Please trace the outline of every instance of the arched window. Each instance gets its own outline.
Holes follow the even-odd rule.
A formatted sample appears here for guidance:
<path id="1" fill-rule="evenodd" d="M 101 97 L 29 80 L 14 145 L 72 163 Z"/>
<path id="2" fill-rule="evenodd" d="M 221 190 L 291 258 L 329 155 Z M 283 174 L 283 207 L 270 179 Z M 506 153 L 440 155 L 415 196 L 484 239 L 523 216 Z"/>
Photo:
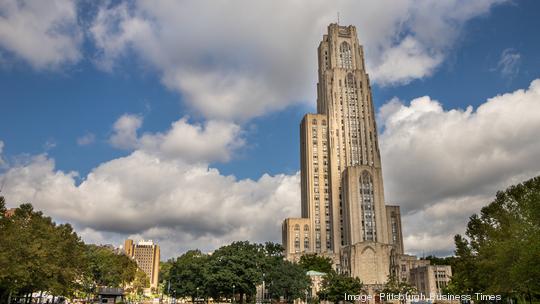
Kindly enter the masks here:
<path id="1" fill-rule="evenodd" d="M 308 251 L 309 249 L 310 244 L 309 237 L 309 225 L 305 224 L 307 225 L 304 225 L 304 251 Z"/>
<path id="2" fill-rule="evenodd" d="M 360 221 L 363 222 L 364 238 L 365 241 L 377 241 L 376 235 L 375 214 L 374 189 L 372 177 L 368 171 L 363 171 L 360 178 L 360 190 L 359 188 L 360 199 L 361 217 Z"/>
<path id="3" fill-rule="evenodd" d="M 295 236 L 294 241 L 295 252 L 300 252 L 300 225 L 298 224 L 297 223 L 294 227 L 294 232 Z"/>
<path id="4" fill-rule="evenodd" d="M 352 53 L 350 45 L 346 42 L 342 42 L 340 46 L 339 59 L 339 67 L 347 69 L 352 69 Z"/>

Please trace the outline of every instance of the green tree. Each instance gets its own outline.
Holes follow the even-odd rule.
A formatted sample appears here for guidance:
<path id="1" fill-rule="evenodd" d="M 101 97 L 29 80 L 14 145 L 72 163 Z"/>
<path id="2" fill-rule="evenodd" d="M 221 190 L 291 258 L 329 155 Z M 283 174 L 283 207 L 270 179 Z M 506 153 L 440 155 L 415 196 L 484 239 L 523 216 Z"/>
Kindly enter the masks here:
<path id="1" fill-rule="evenodd" d="M 395 276 L 391 275 L 388 276 L 388 281 L 385 285 L 384 290 L 383 288 L 382 293 L 399 294 L 415 293 L 416 289 L 411 285 L 405 282 L 399 282 Z M 399 302 L 404 303 L 406 303 L 405 299 L 404 299 Z"/>
<path id="2" fill-rule="evenodd" d="M 145 272 L 138 268 L 135 274 L 134 279 L 131 285 L 132 291 L 135 294 L 139 297 L 143 295 L 144 289 L 149 287 L 150 285 L 150 281 L 148 276 Z"/>
<path id="3" fill-rule="evenodd" d="M 241 304 L 244 300 L 244 295 L 246 295 L 248 301 L 252 299 L 256 291 L 256 286 L 262 283 L 264 270 L 266 265 L 265 254 L 265 246 L 258 244 L 253 244 L 246 241 L 234 242 L 229 245 L 221 247 L 212 254 L 209 265 L 208 290 L 209 294 L 215 299 L 232 296 L 233 294 L 233 284 L 236 292 L 239 296 Z"/>
<path id="4" fill-rule="evenodd" d="M 168 261 L 164 262 L 160 262 L 159 272 L 158 277 L 159 287 L 161 292 L 165 294 L 167 291 L 169 286 L 170 278 L 170 271 L 175 261 L 174 259 L 169 259 Z"/>
<path id="5" fill-rule="evenodd" d="M 480 214 L 471 216 L 467 225 L 466 238 L 459 235 L 455 236 L 456 252 L 455 268 L 450 288 L 460 291 L 471 293 L 478 292 L 502 294 L 511 297 L 517 296 L 523 300 L 528 297 L 529 302 L 540 294 L 540 268 L 538 264 L 540 260 L 540 177 L 536 177 L 497 193 L 495 200 L 480 210 Z"/>
<path id="6" fill-rule="evenodd" d="M 431 265 L 448 265 L 453 266 L 455 262 L 455 256 L 442 257 L 438 257 L 431 255 L 429 255 L 424 258 L 424 259 L 429 260 Z"/>
<path id="7" fill-rule="evenodd" d="M 306 271 L 310 271 L 311 270 L 326 273 L 330 273 L 332 270 L 332 260 L 328 257 L 321 256 L 316 254 L 306 254 L 302 255 L 299 261 L 299 265 Z"/>
<path id="8" fill-rule="evenodd" d="M 204 254 L 199 250 L 190 250 L 178 258 L 172 263 L 169 274 L 171 285 L 170 293 L 178 297 L 191 297 L 193 303 L 195 298 L 202 296 L 207 297 L 207 292 L 206 283 L 208 280 L 208 263 L 209 259 L 208 255 Z"/>
<path id="9" fill-rule="evenodd" d="M 296 299 L 304 297 L 305 293 L 311 286 L 311 279 L 306 274 L 306 272 L 303 268 L 297 264 L 281 259 L 281 260 L 276 261 L 271 270 L 265 275 L 265 281 L 270 299 L 279 300 L 282 296 L 288 303 L 292 303 Z"/>
<path id="10" fill-rule="evenodd" d="M 123 287 L 134 280 L 138 268 L 136 262 L 124 254 L 119 254 L 107 247 L 94 245 L 86 245 L 87 272 L 86 281 L 88 285 L 95 286 Z"/>
<path id="11" fill-rule="evenodd" d="M 334 271 L 330 271 L 324 278 L 322 283 L 321 290 L 318 294 L 320 299 L 328 300 L 332 302 L 337 303 L 340 301 L 345 301 L 345 294 L 355 295 L 360 293 L 363 285 L 359 279 L 347 276 L 343 274 L 339 274 Z"/>
<path id="12" fill-rule="evenodd" d="M 0 204 L 0 255 L 0 297 L 5 298 L 11 295 L 24 295 L 39 291 L 47 291 L 56 295 L 65 296 L 71 296 L 80 287 L 79 283 L 84 271 L 84 244 L 76 234 L 69 224 L 58 225 L 40 212 L 34 210 L 31 204 L 23 204 L 18 207 L 12 216 L 5 216 L 5 201 L 1 197 Z"/>

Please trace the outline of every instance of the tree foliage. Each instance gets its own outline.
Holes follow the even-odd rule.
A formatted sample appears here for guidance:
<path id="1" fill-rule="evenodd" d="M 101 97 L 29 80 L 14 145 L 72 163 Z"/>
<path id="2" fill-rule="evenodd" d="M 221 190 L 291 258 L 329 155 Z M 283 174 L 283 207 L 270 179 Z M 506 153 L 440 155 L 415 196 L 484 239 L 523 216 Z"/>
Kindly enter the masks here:
<path id="1" fill-rule="evenodd" d="M 5 299 L 8 295 L 25 294 L 37 291 L 47 291 L 56 295 L 69 296 L 81 287 L 80 283 L 85 271 L 85 265 L 84 254 L 85 246 L 69 224 L 57 224 L 40 212 L 34 210 L 31 204 L 23 204 L 18 207 L 12 216 L 6 216 L 5 200 L 0 196 L 0 249 L 0 300 Z"/>
<path id="2" fill-rule="evenodd" d="M 289 303 L 293 303 L 295 299 L 303 298 L 305 293 L 311 286 L 311 279 L 306 275 L 306 271 L 300 266 L 296 264 L 282 259 L 277 261 L 269 272 L 265 277 L 269 296 L 271 299 L 278 300 L 282 297 Z"/>
<path id="3" fill-rule="evenodd" d="M 209 291 L 210 295 L 215 298 L 232 295 L 232 286 L 235 285 L 235 291 L 239 296 L 241 304 L 244 300 L 244 294 L 250 301 L 256 293 L 256 286 L 262 283 L 265 264 L 265 255 L 264 246 L 244 241 L 240 241 L 224 246 L 216 250 L 212 255 L 209 265 L 209 271 L 211 275 L 208 277 Z"/>
<path id="4" fill-rule="evenodd" d="M 95 286 L 123 287 L 134 280 L 138 268 L 136 262 L 124 254 L 119 254 L 107 247 L 94 245 L 86 245 L 86 261 L 87 263 L 86 280 L 90 285 Z"/>
<path id="5" fill-rule="evenodd" d="M 193 300 L 197 297 L 206 295 L 208 275 L 208 264 L 209 256 L 203 253 L 199 250 L 190 250 L 175 260 L 170 267 L 169 276 L 171 284 L 170 294 L 180 297 L 189 297 Z"/>
<path id="6" fill-rule="evenodd" d="M 494 201 L 482 208 L 480 214 L 471 216 L 467 225 L 466 238 L 460 235 L 456 235 L 455 240 L 457 258 L 453 270 L 454 274 L 450 287 L 453 291 L 472 293 L 476 292 L 497 293 L 509 296 L 528 297 L 540 294 L 540 239 L 540 177 L 536 177 L 523 183 L 510 187 L 506 191 L 498 192 Z"/>
<path id="7" fill-rule="evenodd" d="M 309 270 L 316 271 L 326 273 L 330 273 L 332 270 L 332 260 L 328 257 L 321 256 L 316 254 L 305 254 L 300 257 L 299 264 L 305 271 L 311 271 Z"/>
<path id="8" fill-rule="evenodd" d="M 145 272 L 140 269 L 137 269 L 135 273 L 133 281 L 131 285 L 131 288 L 133 292 L 139 296 L 143 294 L 144 289 L 149 287 L 150 285 L 150 281 L 148 276 Z"/>
<path id="9" fill-rule="evenodd" d="M 85 245 L 69 224 L 57 224 L 40 212 L 34 210 L 31 204 L 21 204 L 12 215 L 7 216 L 4 198 L 0 196 L 0 302 L 5 303 L 9 297 L 22 296 L 39 291 L 47 292 L 56 296 L 72 297 L 76 292 L 93 293 L 98 286 L 121 287 L 134 280 L 137 267 L 135 262 L 125 255 L 116 253 L 109 248 L 92 245 Z"/>
<path id="10" fill-rule="evenodd" d="M 290 302 L 303 295 L 305 291 L 310 285 L 310 281 L 304 270 L 296 264 L 283 260 L 283 249 L 281 245 L 269 242 L 263 244 L 259 244 L 243 241 L 224 246 L 218 249 L 211 255 L 206 255 L 197 250 L 188 251 L 173 262 L 169 274 L 171 289 L 170 294 L 177 297 L 206 298 L 211 297 L 215 300 L 232 298 L 233 294 L 241 303 L 245 300 L 252 301 L 256 293 L 256 287 L 262 285 L 263 280 L 268 291 L 269 297 L 275 299 L 285 298 Z"/>
<path id="11" fill-rule="evenodd" d="M 327 300 L 336 303 L 340 301 L 345 301 L 345 294 L 349 294 L 354 295 L 360 294 L 363 285 L 361 281 L 357 278 L 347 276 L 343 274 L 339 274 L 334 271 L 330 271 L 330 272 L 326 274 L 323 280 L 320 292 L 319 291 L 318 295 L 320 299 Z"/>

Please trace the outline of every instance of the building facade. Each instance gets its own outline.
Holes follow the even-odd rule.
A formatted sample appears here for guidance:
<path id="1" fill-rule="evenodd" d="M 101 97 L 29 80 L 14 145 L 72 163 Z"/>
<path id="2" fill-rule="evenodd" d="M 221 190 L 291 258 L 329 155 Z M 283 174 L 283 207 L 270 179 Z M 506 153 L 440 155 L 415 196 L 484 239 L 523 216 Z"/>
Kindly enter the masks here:
<path id="1" fill-rule="evenodd" d="M 399 206 L 387 206 L 385 202 L 381 163 L 374 109 L 369 78 L 365 68 L 363 47 L 359 43 L 355 27 L 330 24 L 318 48 L 317 114 L 305 114 L 300 126 L 301 176 L 301 218 L 286 219 L 283 223 L 283 242 L 288 260 L 296 260 L 304 253 L 314 253 L 331 257 L 337 270 L 358 277 L 366 284 L 384 284 L 390 273 L 392 255 L 404 253 Z"/>
<path id="2" fill-rule="evenodd" d="M 158 288 L 158 281 L 160 257 L 160 249 L 158 245 L 153 243 L 153 241 L 140 241 L 136 244 L 130 239 L 126 239 L 124 245 L 124 249 L 125 253 L 136 261 L 139 268 L 146 273 L 150 281 L 150 288 Z"/>
<path id="3" fill-rule="evenodd" d="M 448 284 L 452 275 L 451 267 L 447 265 L 427 265 L 423 266 L 417 267 L 410 270 L 410 283 L 415 286 L 419 293 L 423 293 L 427 296 L 431 295 L 440 294 L 444 291 L 443 290 Z"/>

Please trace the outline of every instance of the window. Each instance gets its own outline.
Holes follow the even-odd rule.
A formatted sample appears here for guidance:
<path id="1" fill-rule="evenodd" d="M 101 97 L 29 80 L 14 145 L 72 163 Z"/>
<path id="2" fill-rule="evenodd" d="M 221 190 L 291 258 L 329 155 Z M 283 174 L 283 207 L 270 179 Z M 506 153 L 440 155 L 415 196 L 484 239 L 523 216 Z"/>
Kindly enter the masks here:
<path id="1" fill-rule="evenodd" d="M 360 204 L 361 210 L 364 210 L 363 215 L 362 222 L 364 229 L 364 240 L 369 241 L 376 241 L 376 228 L 375 221 L 374 194 L 373 183 L 372 178 L 369 172 L 363 171 L 360 178 L 360 187 L 359 192 L 361 200 Z"/>
<path id="2" fill-rule="evenodd" d="M 348 69 L 352 69 L 352 54 L 350 45 L 346 42 L 342 42 L 340 46 L 339 60 L 339 67 Z"/>

